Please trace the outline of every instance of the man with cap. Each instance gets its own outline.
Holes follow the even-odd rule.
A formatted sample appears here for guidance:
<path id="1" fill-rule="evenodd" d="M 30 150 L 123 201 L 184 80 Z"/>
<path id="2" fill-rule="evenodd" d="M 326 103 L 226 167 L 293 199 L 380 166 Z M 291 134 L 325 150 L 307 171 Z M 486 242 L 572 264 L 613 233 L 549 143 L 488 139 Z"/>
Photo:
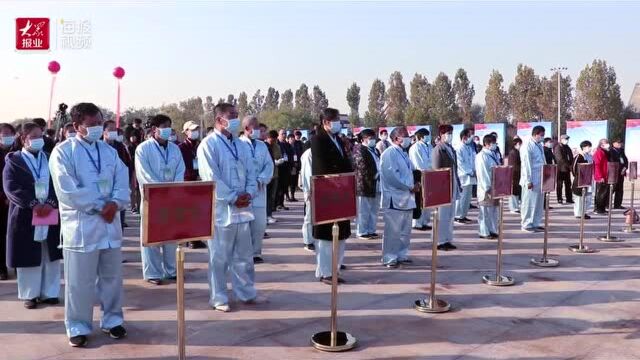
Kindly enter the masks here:
<path id="1" fill-rule="evenodd" d="M 199 181 L 197 155 L 197 148 L 200 142 L 200 126 L 195 122 L 190 120 L 184 123 L 183 128 L 184 139 L 178 146 L 182 155 L 185 167 L 184 181 Z M 206 244 L 201 241 L 193 241 L 189 243 L 189 247 L 193 249 L 206 248 Z"/>
<path id="2" fill-rule="evenodd" d="M 557 194 L 557 200 L 559 204 L 563 203 L 562 191 L 564 186 L 566 203 L 571 205 L 573 202 L 571 187 L 571 170 L 574 158 L 573 157 L 573 153 L 568 143 L 570 137 L 565 134 L 560 137 L 560 141 L 554 149 L 554 155 L 557 166 L 557 186 L 556 190 Z"/>

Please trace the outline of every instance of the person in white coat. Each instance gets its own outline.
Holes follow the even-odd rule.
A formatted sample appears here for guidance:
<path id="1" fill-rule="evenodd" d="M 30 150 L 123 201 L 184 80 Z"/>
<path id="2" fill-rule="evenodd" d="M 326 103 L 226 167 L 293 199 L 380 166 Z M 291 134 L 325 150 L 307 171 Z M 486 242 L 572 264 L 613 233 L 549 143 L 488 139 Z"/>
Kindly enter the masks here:
<path id="1" fill-rule="evenodd" d="M 254 218 L 251 204 L 258 190 L 255 170 L 249 147 L 237 137 L 241 128 L 241 124 L 236 107 L 227 103 L 221 103 L 214 107 L 214 131 L 203 140 L 197 149 L 197 155 L 200 178 L 205 181 L 214 181 L 216 185 L 215 191 L 216 201 L 214 238 L 208 242 L 209 266 L 210 306 L 219 311 L 228 312 L 230 308 L 227 293 L 227 274 L 230 273 L 234 293 L 241 302 L 250 303 L 256 299 L 257 293 L 254 285 L 255 275 L 250 223 Z"/>
<path id="2" fill-rule="evenodd" d="M 389 268 L 397 268 L 400 263 L 412 263 L 408 256 L 410 241 L 412 213 L 416 206 L 414 193 L 419 190 L 419 183 L 414 183 L 413 172 L 413 167 L 406 150 L 411 145 L 411 140 L 405 127 L 401 126 L 396 128 L 389 134 L 392 145 L 383 152 L 381 158 L 381 181 L 382 195 L 381 206 L 384 210 L 384 228 L 382 250 L 382 264 Z"/>
<path id="3" fill-rule="evenodd" d="M 256 116 L 250 115 L 243 118 L 243 124 L 244 134 L 240 138 L 247 146 L 250 152 L 256 174 L 257 184 L 257 191 L 255 197 L 252 202 L 252 207 L 254 216 L 254 220 L 250 222 L 251 236 L 253 251 L 253 260 L 254 264 L 263 263 L 262 252 L 263 239 L 267 225 L 267 214 L 266 210 L 267 200 L 267 185 L 272 181 L 274 170 L 274 163 L 267 147 L 261 139 L 262 135 L 261 128 Z"/>
<path id="4" fill-rule="evenodd" d="M 172 120 L 166 115 L 158 114 L 150 120 L 153 134 L 151 138 L 140 144 L 135 150 L 135 174 L 140 187 L 140 193 L 144 195 L 143 185 L 148 184 L 170 182 L 184 182 L 185 166 L 181 151 L 177 145 L 170 140 Z M 161 285 L 165 279 L 170 280 L 176 280 L 176 260 L 175 256 L 176 244 L 166 244 L 155 246 L 143 246 L 142 241 L 144 234 L 144 229 L 140 228 L 140 238 L 143 278 L 150 284 Z M 141 219 L 145 216 L 144 207 L 140 207 Z"/>
<path id="5" fill-rule="evenodd" d="M 470 207 L 473 187 L 477 182 L 475 167 L 476 149 L 474 142 L 473 144 L 474 130 L 467 128 L 461 131 L 460 136 L 461 141 L 456 149 L 457 163 L 457 171 L 462 191 L 459 198 L 456 202 L 455 211 L 455 216 L 454 220 L 456 223 L 465 224 L 471 223 L 471 219 L 466 218 Z"/>
<path id="6" fill-rule="evenodd" d="M 304 249 L 311 252 L 315 252 L 315 239 L 313 238 L 311 216 L 311 204 L 310 200 L 311 190 L 311 183 L 312 163 L 311 150 L 309 147 L 301 156 L 301 171 L 300 175 L 302 183 L 303 196 L 304 202 L 304 216 L 302 228 L 302 234 L 304 245 Z"/>
<path id="7" fill-rule="evenodd" d="M 499 166 L 499 160 L 495 153 L 497 147 L 496 138 L 491 135 L 487 135 L 483 137 L 483 149 L 476 155 L 475 166 L 475 171 L 477 176 L 479 212 L 478 216 L 479 232 L 479 237 L 483 239 L 498 239 L 498 206 L 497 199 L 491 198 L 491 192 L 493 188 L 492 177 L 494 167 Z"/>
<path id="8" fill-rule="evenodd" d="M 430 132 L 426 129 L 423 128 L 418 130 L 415 134 L 416 139 L 416 143 L 409 148 L 409 157 L 414 169 L 419 171 L 430 170 L 432 169 L 432 149 Z M 412 223 L 412 227 L 417 230 L 424 231 L 431 230 L 430 222 L 432 211 L 429 209 L 422 208 L 420 217 L 417 219 L 413 219 Z"/>
<path id="9" fill-rule="evenodd" d="M 545 130 L 543 126 L 535 126 L 532 131 L 532 136 L 525 140 L 520 150 L 521 160 L 521 173 L 520 184 L 522 188 L 521 219 L 521 227 L 523 231 L 530 232 L 538 232 L 544 230 L 541 225 L 543 214 L 543 207 L 544 199 L 542 191 L 542 169 L 545 162 L 544 150 L 542 146 L 542 141 L 544 140 Z"/>
<path id="10" fill-rule="evenodd" d="M 96 298 L 103 312 L 99 327 L 112 338 L 119 339 L 127 335 L 123 326 L 122 297 L 122 256 L 121 252 L 122 230 L 119 217 L 120 211 L 126 209 L 130 201 L 130 194 L 128 170 L 112 147 L 98 140 L 103 132 L 103 119 L 99 108 L 91 103 L 79 103 L 71 109 L 70 114 L 77 136 L 58 144 L 52 152 L 49 163 L 52 180 L 59 201 L 63 245 L 65 292 L 65 324 L 70 345 L 76 347 L 87 346 L 87 336 L 92 332 L 93 310 Z"/>

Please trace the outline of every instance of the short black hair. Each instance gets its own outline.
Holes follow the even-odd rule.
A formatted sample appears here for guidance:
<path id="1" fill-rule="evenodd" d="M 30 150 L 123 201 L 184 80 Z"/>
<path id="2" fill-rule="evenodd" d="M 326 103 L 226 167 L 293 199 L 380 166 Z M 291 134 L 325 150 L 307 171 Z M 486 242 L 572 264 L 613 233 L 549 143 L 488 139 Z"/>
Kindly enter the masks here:
<path id="1" fill-rule="evenodd" d="M 290 133 L 285 137 L 288 139 L 294 138 L 295 140 L 295 138 L 294 134 Z"/>
<path id="2" fill-rule="evenodd" d="M 151 126 L 158 127 L 168 122 L 171 127 L 171 125 L 172 121 L 170 117 L 166 115 L 162 114 L 157 114 L 150 119 L 150 122 Z"/>
<path id="3" fill-rule="evenodd" d="M 494 135 L 488 134 L 483 137 L 483 145 L 489 145 L 492 143 L 496 143 L 496 138 Z"/>
<path id="4" fill-rule="evenodd" d="M 428 130 L 425 128 L 421 128 L 416 131 L 415 134 L 414 134 L 417 139 L 421 139 L 430 134 L 429 130 Z"/>
<path id="5" fill-rule="evenodd" d="M 453 126 L 449 124 L 443 124 L 438 127 L 438 131 L 439 135 L 442 135 L 453 131 Z"/>
<path id="6" fill-rule="evenodd" d="M 107 128 L 110 124 L 114 124 L 115 126 L 115 121 L 111 120 L 107 120 L 103 122 L 103 130 L 106 130 Z"/>
<path id="7" fill-rule="evenodd" d="M 546 143 L 552 141 L 553 139 L 549 137 L 545 137 L 547 138 L 544 138 L 543 142 Z"/>
<path id="8" fill-rule="evenodd" d="M 514 146 L 518 144 L 522 144 L 522 139 L 520 138 L 514 138 L 513 140 L 513 144 Z"/>
<path id="9" fill-rule="evenodd" d="M 465 137 L 469 137 L 474 130 L 470 128 L 464 128 L 460 133 L 460 139 L 463 139 Z"/>
<path id="10" fill-rule="evenodd" d="M 36 118 L 32 119 L 32 122 L 39 126 L 42 130 L 43 129 L 47 126 L 47 123 L 45 119 L 41 118 Z"/>
<path id="11" fill-rule="evenodd" d="M 533 127 L 532 131 L 532 135 L 538 135 L 544 133 L 545 133 L 545 128 L 543 126 L 537 125 Z"/>
<path id="12" fill-rule="evenodd" d="M 16 129 L 11 124 L 7 123 L 0 123 L 0 130 L 7 129 L 11 131 L 14 135 L 16 133 Z"/>
<path id="13" fill-rule="evenodd" d="M 362 132 L 361 130 L 357 136 L 357 137 L 360 142 L 365 137 L 375 138 L 375 134 L 374 130 L 370 129 L 363 129 Z"/>
<path id="14" fill-rule="evenodd" d="M 379 133 L 380 135 L 384 134 L 388 134 L 388 131 L 385 129 L 383 129 L 379 131 Z"/>
<path id="15" fill-rule="evenodd" d="M 582 149 L 586 147 L 592 147 L 592 143 L 590 141 L 586 140 L 580 143 L 580 148 Z"/>
<path id="16" fill-rule="evenodd" d="M 278 132 L 275 130 L 270 130 L 268 134 L 268 137 L 272 139 L 276 139 L 278 136 Z"/>
<path id="17" fill-rule="evenodd" d="M 259 123 L 259 127 L 261 128 L 268 129 L 268 126 L 264 123 Z"/>
<path id="18" fill-rule="evenodd" d="M 215 106 L 213 110 L 214 114 L 214 117 L 217 118 L 217 117 L 225 114 L 235 107 L 234 105 L 224 102 L 226 103 L 220 103 Z"/>
<path id="19" fill-rule="evenodd" d="M 492 132 L 488 135 L 491 135 L 497 138 L 497 133 L 496 132 Z"/>
<path id="20" fill-rule="evenodd" d="M 103 115 L 99 107 L 92 103 L 78 103 L 71 108 L 70 113 L 73 124 L 81 124 L 84 120 L 85 116 L 94 116 L 98 114 Z"/>
<path id="21" fill-rule="evenodd" d="M 322 116 L 322 120 L 325 121 L 333 121 L 339 118 L 339 112 L 337 109 L 331 108 L 326 108 L 323 112 Z"/>
<path id="22" fill-rule="evenodd" d="M 138 118 L 134 118 L 133 123 L 141 124 L 142 123 L 142 119 Z"/>
<path id="23" fill-rule="evenodd" d="M 302 136 L 302 132 L 298 130 L 297 129 L 294 133 L 295 136 Z"/>
<path id="24" fill-rule="evenodd" d="M 31 122 L 27 122 L 29 123 L 24 123 L 21 129 L 20 136 L 20 137 L 24 139 L 30 132 L 37 128 L 41 129 L 40 125 L 36 124 L 38 123 Z"/>

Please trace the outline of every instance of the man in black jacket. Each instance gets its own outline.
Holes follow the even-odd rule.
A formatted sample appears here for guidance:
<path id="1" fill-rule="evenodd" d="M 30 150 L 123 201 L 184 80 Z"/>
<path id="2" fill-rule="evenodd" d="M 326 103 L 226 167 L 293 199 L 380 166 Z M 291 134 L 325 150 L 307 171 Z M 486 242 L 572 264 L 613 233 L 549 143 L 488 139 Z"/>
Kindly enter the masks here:
<path id="1" fill-rule="evenodd" d="M 554 149 L 554 156 L 558 167 L 557 170 L 557 186 L 556 190 L 557 194 L 557 200 L 559 204 L 563 203 L 562 191 L 564 186 L 566 202 L 568 204 L 572 204 L 573 202 L 571 187 L 571 170 L 574 158 L 571 148 L 568 146 L 569 136 L 567 135 L 561 135 L 560 141 Z"/>
<path id="2" fill-rule="evenodd" d="M 353 168 L 346 148 L 338 136 L 342 127 L 339 117 L 339 113 L 337 109 L 328 108 L 323 111 L 321 126 L 311 141 L 312 175 L 326 175 L 352 172 Z M 331 284 L 332 244 L 332 224 L 325 224 L 313 226 L 313 236 L 316 240 L 316 255 L 317 261 L 316 276 L 321 281 L 327 284 Z M 338 262 L 344 257 L 345 241 L 351 235 L 350 226 L 350 220 L 338 222 L 339 229 L 340 253 Z M 339 277 L 338 282 L 344 282 Z"/>
<path id="3" fill-rule="evenodd" d="M 622 206 L 623 197 L 624 181 L 625 175 L 628 168 L 629 163 L 624 150 L 624 144 L 620 139 L 616 139 L 613 141 L 613 145 L 610 152 L 610 162 L 620 162 L 620 171 L 618 175 L 618 180 L 614 187 L 614 202 L 613 200 L 614 209 L 627 209 Z"/>

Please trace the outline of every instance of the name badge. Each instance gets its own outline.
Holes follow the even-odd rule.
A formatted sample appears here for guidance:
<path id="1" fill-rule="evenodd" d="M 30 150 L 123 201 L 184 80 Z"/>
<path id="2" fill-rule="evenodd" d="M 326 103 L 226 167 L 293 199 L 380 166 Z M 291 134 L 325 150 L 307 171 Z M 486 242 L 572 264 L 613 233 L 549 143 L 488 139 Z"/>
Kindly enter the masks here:
<path id="1" fill-rule="evenodd" d="M 108 179 L 101 179 L 96 182 L 99 191 L 101 195 L 105 197 L 109 197 L 111 194 L 111 189 L 112 191 L 111 185 L 111 181 Z"/>
<path id="2" fill-rule="evenodd" d="M 198 166 L 198 161 L 197 159 L 193 159 L 192 164 L 192 166 L 194 170 L 198 170 L 199 169 Z"/>
<path id="3" fill-rule="evenodd" d="M 47 187 L 46 189 L 47 184 L 43 181 L 39 181 L 35 183 L 35 198 L 41 202 L 43 202 L 46 200 L 47 196 Z"/>
<path id="4" fill-rule="evenodd" d="M 174 177 L 173 174 L 172 170 L 169 168 L 164 168 L 162 172 L 163 173 L 163 177 L 164 181 L 172 181 Z"/>
<path id="5" fill-rule="evenodd" d="M 297 162 L 298 160 L 298 159 L 297 155 L 294 155 L 293 158 L 294 162 Z"/>

